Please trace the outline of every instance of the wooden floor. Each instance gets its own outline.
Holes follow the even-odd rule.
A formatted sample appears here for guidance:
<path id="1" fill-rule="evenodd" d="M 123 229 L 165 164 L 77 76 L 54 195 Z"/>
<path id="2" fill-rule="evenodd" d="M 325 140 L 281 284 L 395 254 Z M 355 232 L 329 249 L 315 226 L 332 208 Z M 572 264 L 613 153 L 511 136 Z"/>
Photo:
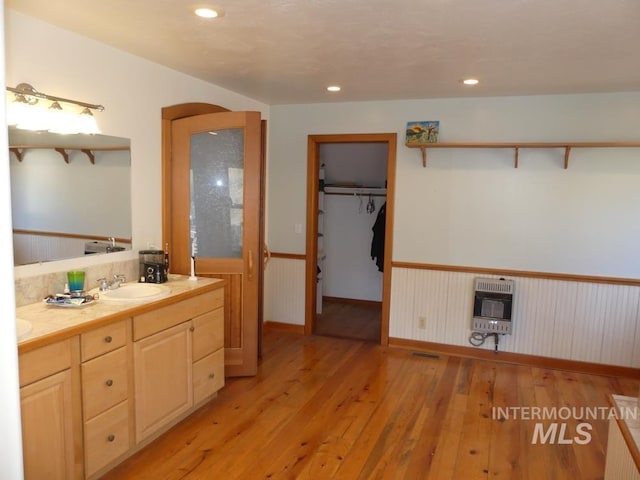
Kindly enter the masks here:
<path id="1" fill-rule="evenodd" d="M 103 478 L 110 479 L 370 479 L 374 478 L 456 480 L 491 479 L 602 479 L 607 431 L 607 420 L 592 420 L 591 442 L 584 444 L 531 444 L 535 421 L 492 419 L 492 406 L 513 407 L 608 407 L 607 393 L 637 395 L 639 380 L 596 376 L 444 356 L 437 358 L 415 355 L 411 351 L 381 347 L 375 343 L 316 336 L 305 337 L 291 332 L 269 331 L 264 334 L 264 350 L 258 374 L 253 378 L 230 379 L 217 398 Z M 578 420 L 568 420 L 567 437 L 574 437 Z"/>
<path id="2" fill-rule="evenodd" d="M 316 316 L 315 334 L 380 342 L 381 326 L 381 314 L 382 308 L 381 303 L 373 302 L 342 301 L 335 299 L 328 299 L 324 298 L 322 313 Z"/>

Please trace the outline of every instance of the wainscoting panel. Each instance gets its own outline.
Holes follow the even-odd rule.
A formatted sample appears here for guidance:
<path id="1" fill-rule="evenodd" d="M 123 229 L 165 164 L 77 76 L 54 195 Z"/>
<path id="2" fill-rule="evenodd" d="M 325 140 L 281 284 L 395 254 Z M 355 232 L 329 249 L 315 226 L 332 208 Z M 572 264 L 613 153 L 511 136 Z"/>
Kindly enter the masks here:
<path id="1" fill-rule="evenodd" d="M 14 260 L 16 265 L 22 265 L 57 259 L 82 257 L 84 254 L 84 247 L 87 240 L 26 234 L 13 234 L 14 254 Z"/>
<path id="2" fill-rule="evenodd" d="M 508 276 L 515 281 L 513 321 L 513 334 L 501 336 L 499 350 L 504 351 L 572 360 L 633 367 L 640 367 L 640 313 L 640 287 L 634 286 L 605 284 Z M 470 327 L 473 299 L 473 279 L 478 276 L 500 278 L 493 275 L 406 268 L 394 268 L 392 274 L 390 317 L 390 337 L 463 346 L 469 346 Z M 494 349 L 493 338 L 488 338 L 481 348 Z M 424 316 L 424 329 L 419 326 Z"/>
<path id="3" fill-rule="evenodd" d="M 299 325 L 304 325 L 305 319 L 305 260 L 273 257 L 265 270 L 265 279 L 264 320 L 269 321 Z"/>

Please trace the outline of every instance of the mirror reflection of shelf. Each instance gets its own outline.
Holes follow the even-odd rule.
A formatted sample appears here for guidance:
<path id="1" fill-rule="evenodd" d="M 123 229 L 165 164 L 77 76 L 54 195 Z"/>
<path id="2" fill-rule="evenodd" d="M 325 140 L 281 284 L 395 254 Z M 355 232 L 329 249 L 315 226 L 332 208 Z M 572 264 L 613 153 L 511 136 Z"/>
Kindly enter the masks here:
<path id="1" fill-rule="evenodd" d="M 324 191 L 325 195 L 356 195 L 379 196 L 383 197 L 386 196 L 386 188 L 374 187 L 331 186 L 325 184 Z"/>
<path id="2" fill-rule="evenodd" d="M 22 162 L 27 149 L 47 149 L 54 150 L 59 153 L 67 165 L 69 162 L 69 156 L 68 151 L 71 150 L 80 151 L 87 156 L 91 164 L 95 164 L 95 156 L 94 152 L 101 151 L 130 151 L 130 146 L 116 146 L 94 147 L 59 146 L 61 147 L 51 146 L 40 146 L 18 145 L 9 145 L 9 151 L 15 154 L 18 161 Z"/>

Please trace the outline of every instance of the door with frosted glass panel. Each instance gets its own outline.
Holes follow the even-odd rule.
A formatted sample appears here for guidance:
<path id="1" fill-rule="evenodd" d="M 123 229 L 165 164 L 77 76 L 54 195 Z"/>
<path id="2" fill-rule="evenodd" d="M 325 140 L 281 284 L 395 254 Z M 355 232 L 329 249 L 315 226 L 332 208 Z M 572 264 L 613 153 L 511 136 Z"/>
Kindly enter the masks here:
<path id="1" fill-rule="evenodd" d="M 172 121 L 172 225 L 171 272 L 189 274 L 191 256 L 195 257 L 196 276 L 220 278 L 227 280 L 225 306 L 225 363 L 227 375 L 254 375 L 257 369 L 259 308 L 262 276 L 261 263 L 262 254 L 261 241 L 261 121 L 259 112 L 226 112 L 194 116 Z"/>

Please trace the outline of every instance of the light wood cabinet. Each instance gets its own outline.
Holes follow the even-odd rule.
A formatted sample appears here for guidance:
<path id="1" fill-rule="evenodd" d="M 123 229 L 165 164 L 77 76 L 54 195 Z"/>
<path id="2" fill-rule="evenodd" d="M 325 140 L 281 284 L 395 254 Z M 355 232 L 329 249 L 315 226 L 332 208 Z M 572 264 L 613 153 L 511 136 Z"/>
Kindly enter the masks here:
<path id="1" fill-rule="evenodd" d="M 220 289 L 133 318 L 134 347 L 136 441 L 141 442 L 162 429 L 196 405 L 213 396 L 224 384 L 224 294 Z"/>
<path id="2" fill-rule="evenodd" d="M 24 387 L 21 390 L 22 426 L 23 432 L 23 447 L 25 479 L 63 479 L 74 478 L 74 457 L 72 419 L 72 392 L 70 371 L 66 370 Z"/>
<path id="3" fill-rule="evenodd" d="M 20 376 L 25 479 L 53 480 L 88 479 L 98 478 L 123 459 L 131 455 L 214 396 L 224 383 L 224 290 L 220 288 L 154 309 L 148 309 L 132 318 L 117 320 L 100 327 L 78 332 L 75 336 L 20 354 Z"/>
<path id="4" fill-rule="evenodd" d="M 66 340 L 20 355 L 20 385 L 24 471 L 26 480 L 34 479 L 61 480 L 82 478 L 82 449 L 79 438 L 79 405 L 76 399 L 77 386 L 76 373 L 72 368 L 74 361 L 74 346 L 77 342 Z"/>
<path id="5" fill-rule="evenodd" d="M 114 460 L 127 452 L 131 445 L 129 405 L 128 401 L 124 401 L 113 407 L 85 422 L 84 428 L 85 450 L 85 469 L 87 477 L 89 477 Z"/>
<path id="6" fill-rule="evenodd" d="M 193 371 L 193 404 L 197 405 L 213 395 L 224 386 L 224 309 L 221 307 L 193 319 Z"/>
<path id="7" fill-rule="evenodd" d="M 127 452 L 133 444 L 133 418 L 130 414 L 130 396 L 131 386 L 130 361 L 131 335 L 130 320 L 124 320 L 81 334 L 80 339 L 81 348 L 82 398 L 83 403 L 85 475 L 89 478 L 101 469 Z"/>
<path id="8" fill-rule="evenodd" d="M 185 322 L 134 343 L 134 351 L 136 423 L 136 440 L 140 442 L 181 414 L 187 411 L 192 405 L 191 341 L 190 322 Z"/>
<path id="9" fill-rule="evenodd" d="M 219 349 L 193 364 L 193 400 L 195 406 L 212 396 L 224 386 L 224 349 Z"/>

